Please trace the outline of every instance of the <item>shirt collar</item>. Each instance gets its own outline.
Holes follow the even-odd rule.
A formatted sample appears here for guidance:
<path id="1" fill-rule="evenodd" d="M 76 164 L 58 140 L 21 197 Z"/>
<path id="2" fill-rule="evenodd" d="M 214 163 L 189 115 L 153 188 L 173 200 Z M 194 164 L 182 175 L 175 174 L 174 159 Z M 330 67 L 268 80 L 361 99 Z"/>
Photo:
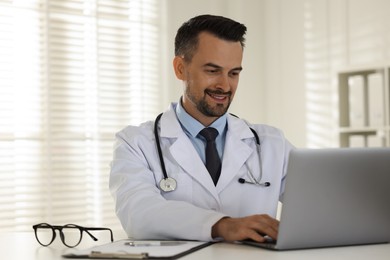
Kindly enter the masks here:
<path id="1" fill-rule="evenodd" d="M 179 102 L 176 107 L 176 114 L 180 123 L 184 129 L 188 133 L 195 138 L 198 134 L 204 127 L 200 122 L 187 113 L 181 104 L 181 102 Z M 221 136 L 224 132 L 225 128 L 227 124 L 227 117 L 226 112 L 224 115 L 220 117 L 212 123 L 209 127 L 212 127 L 218 130 L 219 136 Z"/>

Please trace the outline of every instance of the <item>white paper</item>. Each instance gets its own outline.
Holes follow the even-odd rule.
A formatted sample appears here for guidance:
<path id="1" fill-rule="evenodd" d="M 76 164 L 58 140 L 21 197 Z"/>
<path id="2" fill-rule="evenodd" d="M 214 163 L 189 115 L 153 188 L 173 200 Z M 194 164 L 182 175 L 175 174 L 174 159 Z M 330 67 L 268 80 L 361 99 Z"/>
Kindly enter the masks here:
<path id="1" fill-rule="evenodd" d="M 367 147 L 372 147 L 370 148 L 377 147 L 384 147 L 384 138 L 383 136 L 375 135 L 371 135 L 367 137 Z"/>
<path id="2" fill-rule="evenodd" d="M 348 80 L 349 94 L 349 119 L 351 127 L 361 127 L 365 126 L 366 121 L 365 112 L 365 107 L 364 96 L 365 98 L 364 89 L 364 79 L 362 75 L 350 76 Z"/>
<path id="3" fill-rule="evenodd" d="M 148 240 L 136 241 L 137 246 L 130 246 L 128 242 L 134 242 L 134 240 L 121 240 L 115 242 L 98 246 L 83 250 L 79 250 L 74 248 L 67 250 L 64 254 L 64 256 L 68 255 L 77 256 L 85 256 L 89 255 L 93 252 L 99 252 L 103 254 L 137 254 L 148 253 L 149 257 L 168 257 L 176 255 L 207 243 L 209 242 L 189 241 L 174 241 L 176 242 L 181 242 L 173 245 L 159 245 L 159 241 L 152 241 Z"/>
<path id="4" fill-rule="evenodd" d="M 353 135 L 349 136 L 349 147 L 358 148 L 366 147 L 365 146 L 365 137 L 362 135 Z"/>
<path id="5" fill-rule="evenodd" d="M 384 104 L 383 81 L 383 77 L 381 73 L 376 73 L 368 76 L 368 95 L 369 125 L 372 126 L 383 126 L 385 117 L 384 116 Z"/>

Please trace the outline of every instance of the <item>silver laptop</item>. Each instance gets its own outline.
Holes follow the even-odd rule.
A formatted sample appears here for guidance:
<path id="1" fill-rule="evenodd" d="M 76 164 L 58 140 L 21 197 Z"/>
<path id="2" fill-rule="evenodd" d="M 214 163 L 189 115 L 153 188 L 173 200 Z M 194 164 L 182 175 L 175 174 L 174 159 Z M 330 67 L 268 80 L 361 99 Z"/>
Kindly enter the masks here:
<path id="1" fill-rule="evenodd" d="M 390 148 L 333 148 L 331 149 L 298 149 L 291 152 L 288 165 L 286 185 L 279 229 L 278 240 L 274 243 L 259 243 L 251 241 L 241 241 L 246 244 L 279 250 L 283 250 L 339 246 L 384 243 L 390 242 Z"/>

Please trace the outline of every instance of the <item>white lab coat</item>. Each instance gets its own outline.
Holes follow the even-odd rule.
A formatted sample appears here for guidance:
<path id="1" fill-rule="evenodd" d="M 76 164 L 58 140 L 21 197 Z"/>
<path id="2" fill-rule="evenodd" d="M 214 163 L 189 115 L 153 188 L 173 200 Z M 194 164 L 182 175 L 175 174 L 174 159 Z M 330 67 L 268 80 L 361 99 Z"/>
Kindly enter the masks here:
<path id="1" fill-rule="evenodd" d="M 284 189 L 284 181 L 289 151 L 293 148 L 280 131 L 273 127 L 262 125 L 251 125 L 257 132 L 260 138 L 263 173 L 262 182 L 270 182 L 272 186 L 266 187 L 239 183 L 238 178 L 244 178 L 250 181 L 249 169 L 257 179 L 259 175 L 259 155 L 256 148 L 256 142 L 253 134 L 244 120 L 228 115 L 227 120 L 228 130 L 226 136 L 225 148 L 222 161 L 222 172 L 216 187 L 206 168 L 189 139 L 183 131 L 178 121 L 172 104 L 169 110 L 165 112 L 161 118 L 159 132 L 160 140 L 165 164 L 168 175 L 177 181 L 176 191 L 164 192 L 159 189 L 159 183 L 163 176 L 157 150 L 153 129 L 154 122 L 147 122 L 139 126 L 129 126 L 117 133 L 110 177 L 110 190 L 114 198 L 116 206 L 116 212 L 128 236 L 137 239 L 185 239 L 211 241 L 211 227 L 220 219 L 225 216 L 242 217 L 254 214 L 267 214 L 276 217 L 277 204 Z"/>

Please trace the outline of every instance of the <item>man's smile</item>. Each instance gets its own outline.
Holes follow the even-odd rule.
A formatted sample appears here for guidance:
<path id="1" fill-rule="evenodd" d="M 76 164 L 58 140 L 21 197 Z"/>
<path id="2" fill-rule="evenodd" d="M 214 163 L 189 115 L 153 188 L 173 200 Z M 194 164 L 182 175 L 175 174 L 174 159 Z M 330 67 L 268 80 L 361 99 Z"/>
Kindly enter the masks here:
<path id="1" fill-rule="evenodd" d="M 225 101 L 225 100 L 230 98 L 232 93 L 230 91 L 225 93 L 217 90 L 218 91 L 205 90 L 205 93 L 213 99 L 219 101 Z"/>

